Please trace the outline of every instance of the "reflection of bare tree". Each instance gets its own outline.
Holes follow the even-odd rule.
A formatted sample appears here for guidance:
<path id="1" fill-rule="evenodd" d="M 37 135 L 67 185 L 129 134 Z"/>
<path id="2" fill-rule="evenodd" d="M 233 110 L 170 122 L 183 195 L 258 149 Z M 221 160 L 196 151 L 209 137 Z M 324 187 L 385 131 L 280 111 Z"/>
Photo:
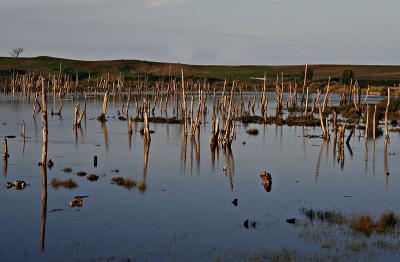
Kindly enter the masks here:
<path id="1" fill-rule="evenodd" d="M 365 160 L 364 158 L 365 164 L 365 176 L 367 175 L 368 169 L 369 152 L 368 147 L 368 139 L 366 139 L 365 144 Z"/>
<path id="2" fill-rule="evenodd" d="M 376 172 L 375 161 L 375 146 L 376 142 L 375 144 L 375 138 L 373 144 L 372 160 L 372 169 L 373 175 L 374 177 Z"/>
<path id="3" fill-rule="evenodd" d="M 190 136 L 190 173 L 192 176 L 193 162 L 193 147 L 196 142 L 194 136 Z"/>
<path id="4" fill-rule="evenodd" d="M 108 151 L 108 140 L 107 127 L 106 123 L 101 122 L 101 127 L 103 135 L 103 143 L 105 147 L 105 150 Z"/>
<path id="5" fill-rule="evenodd" d="M 3 173 L 5 177 L 7 176 L 8 162 L 7 158 L 3 158 Z"/>
<path id="6" fill-rule="evenodd" d="M 128 145 L 129 151 L 131 151 L 132 137 L 132 133 L 128 132 Z"/>
<path id="7" fill-rule="evenodd" d="M 318 179 L 320 168 L 321 157 L 324 146 L 326 142 L 326 140 L 323 140 L 321 144 L 320 145 L 320 149 L 319 151 L 317 160 L 316 165 L 316 169 L 315 174 L 316 184 L 318 183 Z"/>
<path id="8" fill-rule="evenodd" d="M 196 155 L 196 165 L 197 175 L 201 174 L 200 173 L 200 147 L 201 143 L 200 136 L 201 138 L 200 133 L 200 129 L 199 127 L 197 134 L 197 141 L 199 142 L 195 143 L 196 153 L 195 151 Z"/>
<path id="9" fill-rule="evenodd" d="M 143 143 L 144 149 L 144 154 L 143 173 L 143 179 L 139 184 L 139 191 L 142 192 L 146 191 L 146 184 L 147 170 L 148 166 L 149 150 L 151 141 L 152 140 L 145 137 L 144 138 L 144 145 Z"/>
<path id="10" fill-rule="evenodd" d="M 388 179 L 390 174 L 388 162 L 387 155 L 388 157 L 387 146 L 388 145 L 385 145 L 384 148 L 384 177 L 385 187 L 389 186 L 388 185 Z M 384 142 L 386 143 L 386 141 Z"/>
<path id="11" fill-rule="evenodd" d="M 226 170 L 225 172 L 228 177 L 231 191 L 233 191 L 233 176 L 235 168 L 235 166 L 233 154 L 231 148 L 226 148 L 228 149 L 223 149 L 223 153 L 225 158 L 226 166 Z"/>
<path id="12" fill-rule="evenodd" d="M 183 134 L 181 150 L 181 160 L 180 164 L 181 174 L 183 170 L 184 173 L 186 169 L 186 158 L 187 142 L 187 136 L 186 136 Z"/>
<path id="13" fill-rule="evenodd" d="M 45 246 L 45 231 L 46 225 L 47 205 L 47 170 L 46 165 L 42 165 L 42 191 L 41 200 L 42 204 L 41 209 L 41 225 L 40 244 L 40 250 L 44 252 Z"/>
<path id="14" fill-rule="evenodd" d="M 337 143 L 338 143 L 337 138 L 337 132 L 334 132 L 333 148 L 333 162 L 334 166 L 336 162 L 335 163 L 336 159 L 336 155 Z"/>

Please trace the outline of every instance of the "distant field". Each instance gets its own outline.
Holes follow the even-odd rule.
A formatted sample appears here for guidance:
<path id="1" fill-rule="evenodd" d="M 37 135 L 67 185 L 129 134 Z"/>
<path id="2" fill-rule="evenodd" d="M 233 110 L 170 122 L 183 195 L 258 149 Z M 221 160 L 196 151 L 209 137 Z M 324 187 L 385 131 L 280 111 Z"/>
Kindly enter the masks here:
<path id="1" fill-rule="evenodd" d="M 78 73 L 80 79 L 84 79 L 91 75 L 92 78 L 103 76 L 110 72 L 111 77 L 121 74 L 127 79 L 135 79 L 139 76 L 147 75 L 150 80 L 166 79 L 170 76 L 179 76 L 182 68 L 186 77 L 196 79 L 207 79 L 212 82 L 224 81 L 224 79 L 233 80 L 238 80 L 245 84 L 258 83 L 261 82 L 251 78 L 256 77 L 262 78 L 265 72 L 271 84 L 275 80 L 277 75 L 283 73 L 286 80 L 290 80 L 299 79 L 304 69 L 304 65 L 279 66 L 254 66 L 250 65 L 230 66 L 204 65 L 189 65 L 183 64 L 151 62 L 135 60 L 86 61 L 74 60 L 40 56 L 32 58 L 20 58 L 18 62 L 18 66 L 15 58 L 5 57 L 0 57 L 0 77 L 9 74 L 11 68 L 15 66 L 19 70 L 41 72 L 48 73 L 60 71 L 60 62 L 62 72 L 73 74 Z M 308 65 L 314 72 L 313 82 L 326 81 L 330 75 L 333 80 L 339 81 L 342 73 L 346 69 L 350 69 L 354 71 L 357 79 L 361 85 L 399 85 L 400 81 L 400 66 L 362 65 Z"/>

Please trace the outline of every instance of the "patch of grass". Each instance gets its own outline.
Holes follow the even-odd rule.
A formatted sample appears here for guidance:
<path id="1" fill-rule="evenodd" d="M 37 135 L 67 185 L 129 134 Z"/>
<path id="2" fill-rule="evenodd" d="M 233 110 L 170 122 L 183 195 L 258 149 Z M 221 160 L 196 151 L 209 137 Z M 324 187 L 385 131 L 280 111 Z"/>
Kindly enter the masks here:
<path id="1" fill-rule="evenodd" d="M 363 233 L 369 236 L 372 232 L 374 227 L 374 223 L 373 219 L 369 214 L 365 213 L 358 215 L 352 217 L 349 221 L 349 225 L 352 229 Z"/>
<path id="2" fill-rule="evenodd" d="M 288 126 L 319 126 L 320 124 L 320 120 L 313 117 L 314 116 L 310 114 L 306 116 L 289 116 L 286 121 Z"/>
<path id="3" fill-rule="evenodd" d="M 52 187 L 56 189 L 60 187 L 62 187 L 70 189 L 76 188 L 78 186 L 76 182 L 75 182 L 71 179 L 63 181 L 56 178 L 53 178 L 51 182 Z"/>
<path id="4" fill-rule="evenodd" d="M 131 189 L 136 186 L 136 182 L 130 179 L 126 179 L 122 177 L 116 177 L 112 178 L 112 184 L 115 184 L 123 187 L 127 189 Z"/>

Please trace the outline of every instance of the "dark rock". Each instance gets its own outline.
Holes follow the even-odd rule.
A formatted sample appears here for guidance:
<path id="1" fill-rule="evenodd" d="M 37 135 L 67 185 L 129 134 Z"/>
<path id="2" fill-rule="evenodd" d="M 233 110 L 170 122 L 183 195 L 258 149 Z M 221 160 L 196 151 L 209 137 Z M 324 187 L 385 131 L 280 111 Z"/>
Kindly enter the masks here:
<path id="1" fill-rule="evenodd" d="M 232 202 L 232 203 L 234 206 L 238 206 L 238 199 L 235 198 Z"/>
<path id="2" fill-rule="evenodd" d="M 5 187 L 8 189 L 12 188 L 14 186 L 13 183 L 10 182 L 6 182 Z"/>
<path id="3" fill-rule="evenodd" d="M 49 168 L 50 170 L 54 165 L 54 163 L 50 158 L 47 163 L 47 165 Z"/>
<path id="4" fill-rule="evenodd" d="M 296 219 L 294 218 L 289 218 L 291 219 L 286 219 L 286 222 L 290 224 L 295 224 L 296 223 Z"/>
<path id="5" fill-rule="evenodd" d="M 26 183 L 25 181 L 21 180 L 16 180 L 14 183 L 14 185 L 17 190 L 21 190 L 25 188 L 27 184 Z"/>

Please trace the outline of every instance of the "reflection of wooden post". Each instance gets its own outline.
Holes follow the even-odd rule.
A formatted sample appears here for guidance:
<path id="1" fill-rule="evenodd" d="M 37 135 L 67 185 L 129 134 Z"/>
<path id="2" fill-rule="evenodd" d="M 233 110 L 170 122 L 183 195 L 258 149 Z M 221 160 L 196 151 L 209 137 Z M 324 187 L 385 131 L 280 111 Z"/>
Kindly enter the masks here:
<path id="1" fill-rule="evenodd" d="M 45 88 L 44 79 L 42 76 L 41 80 L 42 86 L 42 114 L 43 130 L 43 134 L 42 132 L 43 137 L 42 142 L 43 142 L 42 149 L 42 160 L 41 162 L 42 166 L 46 166 L 47 158 L 47 150 L 48 136 L 48 132 L 47 113 L 47 108 L 46 93 Z"/>
<path id="2" fill-rule="evenodd" d="M 375 141 L 376 135 L 376 117 L 377 105 L 374 106 L 373 122 L 373 138 Z"/>
<path id="3" fill-rule="evenodd" d="M 5 137 L 3 144 L 3 159 L 6 160 L 7 160 L 7 159 L 9 156 L 8 151 L 8 147 L 7 140 Z"/>
<path id="4" fill-rule="evenodd" d="M 40 250 L 44 252 L 45 246 L 45 233 L 46 225 L 47 205 L 47 169 L 46 165 L 42 165 L 42 192 L 41 199 L 42 203 L 41 210 L 41 226 L 40 245 Z"/>

